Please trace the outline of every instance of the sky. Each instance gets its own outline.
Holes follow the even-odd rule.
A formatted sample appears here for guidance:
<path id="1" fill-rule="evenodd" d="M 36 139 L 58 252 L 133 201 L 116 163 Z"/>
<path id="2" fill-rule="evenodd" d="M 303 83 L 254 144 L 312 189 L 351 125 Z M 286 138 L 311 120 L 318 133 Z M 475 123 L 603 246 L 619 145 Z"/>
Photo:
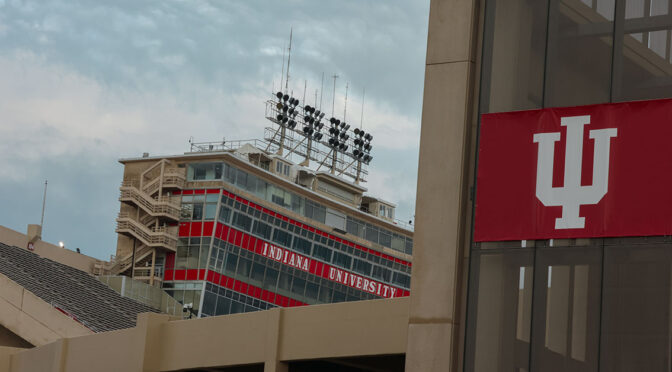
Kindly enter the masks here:
<path id="1" fill-rule="evenodd" d="M 42 240 L 54 243 L 62 240 L 68 249 L 80 248 L 82 253 L 106 260 L 116 251 L 115 219 L 119 209 L 119 187 L 124 169 L 117 159 L 140 156 L 144 151 L 154 155 L 179 154 L 189 150 L 189 138 L 197 142 L 261 138 L 265 127 L 271 124 L 264 118 L 265 102 L 280 85 L 284 54 L 292 28 L 293 34 L 289 88 L 301 100 L 307 83 L 307 104 L 313 103 L 324 72 L 323 106 L 328 108 L 334 98 L 337 117 L 344 109 L 346 82 L 348 86 L 347 120 L 359 124 L 364 100 L 363 128 L 375 135 L 367 186 L 369 193 L 397 204 L 397 218 L 410 221 L 414 212 L 429 0 L 250 1 L 162 0 L 151 1 L 139 0 L 0 0 L 0 209 L 0 225 L 25 233 L 28 224 L 40 224 L 44 180 L 49 180 Z M 333 74 L 337 74 L 335 99 L 333 95 Z"/>

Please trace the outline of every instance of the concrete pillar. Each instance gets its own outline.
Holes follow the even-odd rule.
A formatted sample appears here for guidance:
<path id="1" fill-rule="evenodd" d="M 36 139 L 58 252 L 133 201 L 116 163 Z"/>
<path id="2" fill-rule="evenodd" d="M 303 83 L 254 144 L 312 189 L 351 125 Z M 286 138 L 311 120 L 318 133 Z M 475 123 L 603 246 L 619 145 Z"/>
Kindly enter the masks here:
<path id="1" fill-rule="evenodd" d="M 127 358 L 136 358 L 138 365 L 138 371 L 152 372 L 159 371 L 161 352 L 160 348 L 161 342 L 160 327 L 169 321 L 171 317 L 167 314 L 145 313 L 138 314 L 136 325 L 137 336 L 140 341 L 140 345 L 144 345 L 144 348 L 137 350 L 138 355 L 132 356 L 127 356 Z"/>
<path id="2" fill-rule="evenodd" d="M 283 308 L 274 308 L 267 311 L 268 315 L 267 332 L 265 349 L 266 351 L 266 359 L 264 363 L 264 372 L 288 372 L 288 365 L 279 360 L 280 337 L 282 325 Z"/>
<path id="3" fill-rule="evenodd" d="M 479 12 L 477 0 L 431 0 L 419 161 L 410 310 L 406 364 L 406 371 L 461 371 L 463 341 L 464 289 L 468 248 L 470 237 L 471 205 L 469 201 L 469 190 L 473 176 L 473 162 L 475 131 L 474 110 L 476 30 Z"/>

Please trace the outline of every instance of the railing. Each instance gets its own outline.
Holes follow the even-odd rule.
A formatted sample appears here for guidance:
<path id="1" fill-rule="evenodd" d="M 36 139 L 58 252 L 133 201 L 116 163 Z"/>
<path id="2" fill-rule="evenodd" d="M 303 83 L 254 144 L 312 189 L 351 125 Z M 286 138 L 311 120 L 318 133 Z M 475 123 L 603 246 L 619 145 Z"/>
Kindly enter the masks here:
<path id="1" fill-rule="evenodd" d="M 176 231 L 172 231 L 163 226 L 150 228 L 145 226 L 131 218 L 129 214 L 125 213 L 120 213 L 117 220 L 117 232 L 129 232 L 147 246 L 156 247 L 164 247 L 174 251 L 176 248 Z"/>
<path id="2" fill-rule="evenodd" d="M 158 287 L 149 285 L 149 284 L 123 276 L 99 276 L 97 279 L 111 288 L 124 297 L 130 298 L 147 305 L 164 313 L 176 316 L 182 316 L 182 305 L 176 300 Z"/>
<path id="3" fill-rule="evenodd" d="M 133 255 L 132 251 L 130 254 L 121 259 L 115 261 L 113 265 L 108 268 L 104 270 L 108 272 L 116 275 L 125 271 L 132 266 Z M 135 262 L 140 261 L 153 251 L 153 248 L 145 245 L 143 245 L 138 249 L 136 249 L 135 256 Z M 101 273 L 97 275 L 102 275 Z"/>
<path id="4" fill-rule="evenodd" d="M 256 139 L 250 139 L 246 140 L 238 140 L 230 141 L 212 142 L 190 143 L 190 152 L 194 153 L 197 152 L 214 152 L 231 151 L 236 150 L 240 148 L 246 144 L 249 144 L 257 148 L 265 148 L 270 144 L 267 142 L 262 140 Z"/>
<path id="5" fill-rule="evenodd" d="M 125 185 L 126 181 L 123 181 L 120 193 L 120 200 L 123 201 L 128 200 L 132 201 L 142 208 L 148 213 L 155 216 L 162 215 L 177 220 L 179 219 L 180 207 L 180 203 L 170 197 L 164 196 L 153 198 L 137 189 L 135 186 L 131 186 Z"/>

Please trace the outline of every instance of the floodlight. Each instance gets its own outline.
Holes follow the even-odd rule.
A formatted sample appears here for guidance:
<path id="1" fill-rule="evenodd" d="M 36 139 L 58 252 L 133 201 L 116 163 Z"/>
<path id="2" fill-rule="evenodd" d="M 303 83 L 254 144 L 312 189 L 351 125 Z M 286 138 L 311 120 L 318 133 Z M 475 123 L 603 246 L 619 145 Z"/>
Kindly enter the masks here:
<path id="1" fill-rule="evenodd" d="M 283 117 L 283 116 L 282 114 L 278 114 L 276 117 L 277 121 L 281 121 Z"/>
<path id="2" fill-rule="evenodd" d="M 279 99 L 282 99 L 283 95 L 283 93 L 279 91 L 279 92 L 276 93 L 276 97 Z"/>
<path id="3" fill-rule="evenodd" d="M 288 125 L 290 128 L 294 128 L 296 125 L 296 121 L 294 120 L 289 120 Z"/>
<path id="4" fill-rule="evenodd" d="M 323 113 L 321 113 L 319 114 L 320 118 L 322 118 L 326 115 Z"/>
<path id="5" fill-rule="evenodd" d="M 358 135 L 360 131 L 359 128 L 355 128 L 354 130 L 354 134 L 357 135 Z"/>
<path id="6" fill-rule="evenodd" d="M 315 112 L 315 116 L 320 116 L 321 114 L 320 110 L 316 110 Z"/>
<path id="7" fill-rule="evenodd" d="M 288 112 L 289 107 L 286 105 L 285 104 L 282 108 L 282 111 L 286 113 L 287 112 Z"/>
<path id="8" fill-rule="evenodd" d="M 367 144 L 364 145 L 364 149 L 367 151 L 370 151 L 372 146 L 371 145 L 367 143 Z"/>
<path id="9" fill-rule="evenodd" d="M 367 133 L 366 134 L 364 137 L 366 140 L 370 141 L 374 138 L 373 137 L 371 134 Z"/>
<path id="10" fill-rule="evenodd" d="M 357 149 L 356 148 L 353 152 L 353 154 L 356 158 L 359 154 L 361 152 Z"/>
<path id="11" fill-rule="evenodd" d="M 286 94 L 282 97 L 283 101 L 288 101 L 289 97 L 290 96 Z"/>
<path id="12" fill-rule="evenodd" d="M 310 112 L 310 108 L 312 108 L 308 105 L 307 105 L 303 107 L 304 111 L 309 112 Z"/>
<path id="13" fill-rule="evenodd" d="M 336 123 L 336 119 L 333 117 L 332 116 L 329 120 L 329 121 L 331 124 L 335 124 Z"/>

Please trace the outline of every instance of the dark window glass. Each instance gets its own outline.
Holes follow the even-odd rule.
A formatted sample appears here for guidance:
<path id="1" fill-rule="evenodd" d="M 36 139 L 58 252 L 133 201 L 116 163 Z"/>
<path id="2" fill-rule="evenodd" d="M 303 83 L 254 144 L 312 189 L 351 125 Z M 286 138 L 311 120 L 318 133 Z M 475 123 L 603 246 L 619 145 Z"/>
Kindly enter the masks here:
<path id="1" fill-rule="evenodd" d="M 281 272 L 279 277 L 278 284 L 278 289 L 281 290 L 289 291 L 290 290 L 291 282 L 291 276 L 284 272 Z"/>
<path id="2" fill-rule="evenodd" d="M 313 257 L 320 259 L 326 262 L 330 262 L 331 260 L 332 251 L 328 248 L 317 244 L 315 244 L 313 250 Z"/>
<path id="3" fill-rule="evenodd" d="M 371 225 L 367 224 L 366 227 L 366 239 L 373 242 L 378 243 L 378 232 L 379 234 L 378 228 L 375 227 Z"/>
<path id="4" fill-rule="evenodd" d="M 614 1 L 595 0 L 601 7 L 594 9 L 578 0 L 550 0 L 548 20 L 548 46 L 546 60 L 546 81 L 544 101 L 544 107 L 570 106 L 609 102 L 611 86 L 611 73 L 614 8 Z M 577 14 L 589 14 L 590 16 L 577 16 Z"/>
<path id="5" fill-rule="evenodd" d="M 671 362 L 672 333 L 672 250 L 669 244 L 648 245 L 639 245 L 616 247 L 606 246 L 605 251 L 602 316 L 601 370 L 613 372 L 640 371 L 669 371 Z"/>
<path id="6" fill-rule="evenodd" d="M 498 112 L 537 108 L 542 107 L 547 19 L 547 1 L 513 0 L 488 0 L 486 5 L 485 24 L 483 38 L 483 63 L 481 97 L 480 102 L 481 112 Z"/>
<path id="7" fill-rule="evenodd" d="M 235 211 L 232 223 L 234 226 L 246 232 L 249 232 L 251 228 L 252 222 L 252 218 L 244 214 Z"/>
<path id="8" fill-rule="evenodd" d="M 371 270 L 372 266 L 371 263 L 359 259 L 355 259 L 353 263 L 353 271 L 354 271 L 367 276 L 371 275 Z"/>
<path id="9" fill-rule="evenodd" d="M 274 269 L 268 268 L 266 270 L 266 274 L 264 279 L 263 288 L 269 290 L 274 290 L 276 286 L 278 277 L 278 271 Z"/>
<path id="10" fill-rule="evenodd" d="M 333 254 L 333 264 L 340 267 L 347 269 L 350 269 L 352 258 L 351 257 L 346 255 L 339 252 L 334 251 Z"/>
<path id="11" fill-rule="evenodd" d="M 292 288 L 291 291 L 296 294 L 302 296 L 304 293 L 306 285 L 306 281 L 297 277 L 295 277 L 292 284 Z"/>
<path id="12" fill-rule="evenodd" d="M 333 292 L 333 302 L 335 303 L 340 302 L 344 302 L 345 300 L 345 293 L 335 290 Z"/>
<path id="13" fill-rule="evenodd" d="M 253 266 L 251 276 L 251 280 L 257 283 L 251 283 L 257 286 L 261 286 L 263 281 L 264 275 L 265 266 L 259 263 L 254 263 Z"/>
<path id="14" fill-rule="evenodd" d="M 410 276 L 401 273 L 395 272 L 393 274 L 393 283 L 403 287 L 405 288 L 409 288 L 410 286 Z"/>
<path id="15" fill-rule="evenodd" d="M 327 286 L 322 286 L 320 289 L 319 296 L 319 300 L 322 302 L 326 303 L 330 303 L 331 301 L 332 292 L 331 288 L 325 287 Z"/>
<path id="16" fill-rule="evenodd" d="M 273 242 L 282 245 L 286 247 L 291 247 L 292 235 L 289 233 L 276 228 L 273 232 Z"/>
<path id="17" fill-rule="evenodd" d="M 203 204 L 201 203 L 197 203 L 199 204 L 193 204 L 193 211 L 192 220 L 201 220 L 203 217 Z"/>
<path id="18" fill-rule="evenodd" d="M 257 220 L 254 221 L 253 233 L 262 238 L 267 240 L 271 238 L 272 227 L 269 225 Z"/>
<path id="19" fill-rule="evenodd" d="M 307 282 L 305 295 L 308 299 L 315 300 L 317 299 L 319 290 L 319 285 L 315 283 L 309 282 Z"/>
<path id="20" fill-rule="evenodd" d="M 311 242 L 305 239 L 295 236 L 293 242 L 293 248 L 299 252 L 309 255 L 311 251 Z"/>
<path id="21" fill-rule="evenodd" d="M 245 305 L 243 303 L 236 301 L 232 301 L 231 303 L 231 307 L 230 314 L 242 313 L 244 310 Z"/>
<path id="22" fill-rule="evenodd" d="M 225 267 L 225 274 L 231 276 L 235 275 L 238 258 L 237 254 L 229 253 L 228 252 Z"/>
<path id="23" fill-rule="evenodd" d="M 230 307 L 231 303 L 230 299 L 220 296 L 217 298 L 216 313 L 215 315 L 222 315 L 229 314 L 230 312 Z"/>
<path id="24" fill-rule="evenodd" d="M 533 310 L 533 325 L 531 371 L 597 371 L 600 318 L 601 276 L 601 248 L 593 247 L 567 248 L 554 247 L 537 250 L 535 264 L 535 282 Z"/>
<path id="25" fill-rule="evenodd" d="M 237 272 L 237 277 L 243 279 L 249 277 L 250 273 L 251 265 L 252 264 L 250 260 L 244 258 L 240 258 L 238 263 Z"/>
<path id="26" fill-rule="evenodd" d="M 672 58 L 670 51 L 672 44 L 672 15 L 671 3 L 667 0 L 620 0 L 624 3 L 622 11 L 617 11 L 617 21 L 614 49 L 614 78 L 613 95 L 614 101 L 625 101 L 672 97 Z"/>
<path id="27" fill-rule="evenodd" d="M 468 332 L 465 357 L 465 370 L 479 372 L 529 371 L 529 355 L 531 323 L 533 269 L 533 251 L 523 249 L 501 254 L 473 254 L 470 285 L 467 332 Z"/>
<path id="28" fill-rule="evenodd" d="M 217 296 L 216 294 L 208 291 L 206 291 L 203 300 L 203 306 L 201 310 L 203 314 L 211 315 L 215 315 L 215 308 L 216 304 Z"/>
<path id="29" fill-rule="evenodd" d="M 392 271 L 386 268 L 384 268 L 380 266 L 375 265 L 373 268 L 372 276 L 376 279 L 387 282 L 390 282 L 391 280 Z"/>

